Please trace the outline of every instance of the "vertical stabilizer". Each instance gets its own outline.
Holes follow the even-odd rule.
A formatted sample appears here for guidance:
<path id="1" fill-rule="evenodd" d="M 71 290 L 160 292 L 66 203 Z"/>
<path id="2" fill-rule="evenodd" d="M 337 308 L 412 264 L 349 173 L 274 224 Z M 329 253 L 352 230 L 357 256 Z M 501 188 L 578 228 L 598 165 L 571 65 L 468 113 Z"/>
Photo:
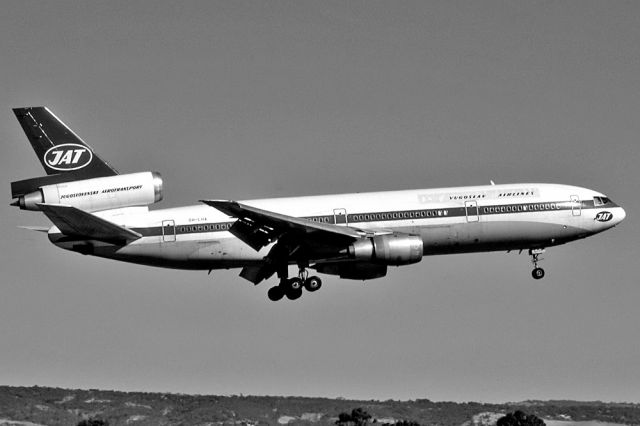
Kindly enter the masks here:
<path id="1" fill-rule="evenodd" d="M 91 148 L 57 117 L 48 108 L 39 106 L 12 109 L 32 146 L 47 175 L 54 175 L 72 173 L 76 179 L 83 179 L 117 175 L 118 173 L 115 169 L 93 152 Z"/>

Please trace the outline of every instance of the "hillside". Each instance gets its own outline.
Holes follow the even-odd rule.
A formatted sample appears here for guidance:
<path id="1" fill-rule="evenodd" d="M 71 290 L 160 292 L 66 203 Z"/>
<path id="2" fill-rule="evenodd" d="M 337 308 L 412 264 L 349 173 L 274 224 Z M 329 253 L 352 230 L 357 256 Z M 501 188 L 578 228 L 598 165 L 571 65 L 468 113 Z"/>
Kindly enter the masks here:
<path id="1" fill-rule="evenodd" d="M 0 386 L 0 425 L 77 425 L 80 421 L 91 417 L 108 421 L 111 426 L 128 425 L 219 425 L 228 424 L 273 425 L 281 424 L 298 425 L 333 425 L 339 414 L 360 407 L 367 411 L 379 423 L 394 423 L 400 420 L 411 420 L 423 425 L 461 426 L 488 425 L 495 421 L 499 414 L 520 409 L 548 420 L 569 421 L 592 421 L 640 425 L 640 404 L 562 401 L 530 401 L 519 403 L 496 404 L 435 402 L 425 399 L 410 401 L 367 401 L 319 398 L 261 396 L 211 396 L 111 391 L 105 390 L 76 390 L 41 387 L 16 387 Z"/>

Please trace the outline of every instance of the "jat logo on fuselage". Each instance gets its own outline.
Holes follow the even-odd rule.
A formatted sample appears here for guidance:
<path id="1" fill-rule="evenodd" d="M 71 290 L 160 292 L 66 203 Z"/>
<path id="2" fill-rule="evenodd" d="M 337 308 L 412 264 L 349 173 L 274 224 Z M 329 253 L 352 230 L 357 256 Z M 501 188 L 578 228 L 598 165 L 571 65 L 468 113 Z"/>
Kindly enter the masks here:
<path id="1" fill-rule="evenodd" d="M 607 211 L 603 211 L 598 213 L 595 218 L 595 221 L 604 222 L 610 221 L 613 217 L 613 214 Z"/>
<path id="2" fill-rule="evenodd" d="M 68 143 L 55 146 L 47 150 L 44 156 L 44 160 L 47 166 L 55 170 L 64 171 L 71 171 L 80 169 L 90 164 L 93 156 L 92 152 L 86 147 L 78 144 Z"/>

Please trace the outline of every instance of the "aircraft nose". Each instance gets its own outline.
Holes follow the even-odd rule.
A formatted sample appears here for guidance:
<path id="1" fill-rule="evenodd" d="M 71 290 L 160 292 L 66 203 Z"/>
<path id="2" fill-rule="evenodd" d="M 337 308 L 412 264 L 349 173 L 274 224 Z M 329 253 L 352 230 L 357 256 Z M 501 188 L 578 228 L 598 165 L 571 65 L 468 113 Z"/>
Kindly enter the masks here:
<path id="1" fill-rule="evenodd" d="M 619 223 L 623 221 L 626 217 L 626 213 L 624 209 L 625 208 L 619 207 L 619 210 L 617 223 Z"/>

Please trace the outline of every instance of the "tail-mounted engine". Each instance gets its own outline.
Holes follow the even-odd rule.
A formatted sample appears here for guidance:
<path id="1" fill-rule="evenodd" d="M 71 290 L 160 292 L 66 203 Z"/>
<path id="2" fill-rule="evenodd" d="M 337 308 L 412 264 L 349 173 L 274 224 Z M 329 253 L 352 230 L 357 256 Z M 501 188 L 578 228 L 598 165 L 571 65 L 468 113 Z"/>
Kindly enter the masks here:
<path id="1" fill-rule="evenodd" d="M 107 210 L 125 207 L 146 206 L 162 200 L 163 183 L 160 174 L 155 172 L 136 173 L 103 177 L 40 186 L 37 190 L 19 196 L 17 201 L 13 204 L 25 210 L 40 210 L 39 203 L 70 205 L 88 212 Z"/>
<path id="2" fill-rule="evenodd" d="M 385 265 L 395 265 L 393 266 L 405 265 L 419 262 L 423 256 L 423 240 L 418 236 L 402 234 L 390 234 L 388 235 L 381 235 L 370 238 L 365 238 L 357 241 L 348 248 L 349 257 L 359 261 L 365 261 Z"/>

